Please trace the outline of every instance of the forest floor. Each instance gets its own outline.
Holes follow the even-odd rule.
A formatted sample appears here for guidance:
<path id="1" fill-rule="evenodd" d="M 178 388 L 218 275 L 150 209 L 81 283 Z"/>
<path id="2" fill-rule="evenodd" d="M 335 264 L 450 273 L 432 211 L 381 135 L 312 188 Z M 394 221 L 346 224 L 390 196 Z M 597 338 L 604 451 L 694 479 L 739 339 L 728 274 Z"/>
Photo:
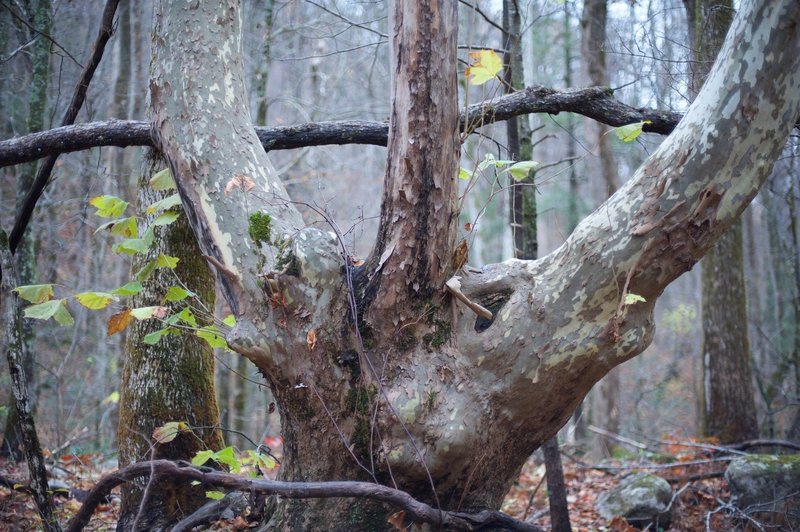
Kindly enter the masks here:
<path id="1" fill-rule="evenodd" d="M 734 528 L 733 517 L 726 512 L 725 501 L 729 498 L 725 481 L 719 474 L 726 464 L 718 462 L 697 465 L 675 466 L 675 462 L 698 460 L 698 453 L 673 455 L 669 466 L 649 465 L 647 471 L 661 476 L 669 481 L 675 494 L 672 525 L 668 530 L 677 532 L 730 530 Z M 615 487 L 624 476 L 637 470 L 637 465 L 629 461 L 612 461 L 596 467 L 589 466 L 567 456 L 564 460 L 564 471 L 571 522 L 574 531 L 599 531 L 630 532 L 634 530 L 624 519 L 616 518 L 610 521 L 600 516 L 596 509 L 596 501 L 602 493 Z M 63 455 L 54 470 L 61 471 L 60 481 L 66 488 L 56 491 L 57 514 L 63 525 L 80 509 L 82 497 L 102 475 L 113 470 L 113 461 L 97 455 Z M 511 490 L 502 507 L 503 511 L 519 519 L 528 519 L 545 529 L 549 529 L 546 485 L 543 480 L 544 466 L 533 457 L 524 467 L 518 481 Z M 0 487 L 0 531 L 27 531 L 40 529 L 40 521 L 31 497 L 22 492 Z M 99 507 L 86 530 L 97 531 L 114 530 L 119 511 L 119 495 L 114 493 L 109 503 Z M 26 479 L 26 466 L 0 460 L 0 477 L 16 481 Z M 254 525 L 241 518 L 235 520 L 219 521 L 210 527 L 215 530 L 245 530 Z"/>

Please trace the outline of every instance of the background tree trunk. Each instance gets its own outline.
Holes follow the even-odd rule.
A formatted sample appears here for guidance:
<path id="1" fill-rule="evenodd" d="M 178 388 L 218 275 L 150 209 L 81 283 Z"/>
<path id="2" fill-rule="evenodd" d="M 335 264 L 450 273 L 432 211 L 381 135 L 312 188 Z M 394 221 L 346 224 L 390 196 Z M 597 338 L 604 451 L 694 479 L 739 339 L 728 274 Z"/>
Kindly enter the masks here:
<path id="1" fill-rule="evenodd" d="M 708 436 L 718 437 L 723 442 L 735 442 L 756 438 L 758 434 L 747 323 L 748 321 L 744 273 L 742 220 L 738 219 L 727 233 L 722 235 L 712 249 L 701 262 L 704 384 L 703 391 L 703 432 Z M 695 62 L 692 72 L 691 89 L 694 95 L 698 93 L 723 42 L 734 15 L 732 1 L 702 0 L 685 0 L 691 47 Z"/>
<path id="2" fill-rule="evenodd" d="M 218 450 L 222 447 L 218 412 L 213 384 L 214 362 L 212 349 L 206 342 L 190 332 L 177 335 L 167 335 L 154 345 L 143 344 L 144 336 L 164 327 L 159 320 L 133 321 L 129 328 L 121 387 L 118 442 L 120 467 L 151 458 L 165 458 L 175 460 L 190 460 L 198 451 L 207 449 Z M 144 288 L 131 302 L 133 308 L 163 304 L 167 289 L 180 279 L 185 288 L 197 294 L 197 300 L 211 313 L 214 308 L 214 283 L 208 266 L 199 249 L 184 215 L 170 225 L 156 228 L 156 241 L 146 256 L 138 255 L 132 266 L 133 273 L 161 254 L 180 258 L 175 271 L 166 268 L 156 269 L 143 284 Z M 144 478 L 122 487 L 122 507 L 117 531 L 131 531 L 135 522 L 137 530 L 164 530 L 206 502 L 204 487 L 167 479 L 154 479 L 148 489 L 144 512 L 138 517 L 143 492 L 151 479 Z M 144 166 L 139 183 L 139 204 L 142 209 L 167 195 L 153 190 L 147 185 L 150 177 L 164 166 L 161 158 L 151 154 Z M 157 445 L 151 436 L 155 428 L 172 421 L 186 422 L 194 432 L 179 434 L 172 442 Z"/>
<path id="3" fill-rule="evenodd" d="M 50 35 L 52 22 L 51 12 L 52 6 L 50 0 L 35 0 L 30 6 L 32 18 L 31 24 L 39 34 L 31 30 L 30 38 L 35 39 L 31 56 L 32 69 L 27 126 L 29 132 L 43 131 L 45 125 L 50 67 L 50 40 L 41 35 Z M 37 369 L 34 363 L 34 335 L 31 320 L 22 320 L 22 340 L 25 344 L 23 359 L 32 416 L 36 414 L 37 380 Z M 15 253 L 15 257 L 20 283 L 24 285 L 33 284 L 36 278 L 36 261 L 33 231 L 27 231 L 22 236 Z M 23 458 L 21 447 L 22 440 L 18 428 L 18 419 L 15 400 L 11 397 L 0 452 L 0 456 L 18 460 Z M 33 183 L 37 167 L 36 162 L 24 166 L 21 174 L 17 181 L 16 206 L 18 211 Z"/>

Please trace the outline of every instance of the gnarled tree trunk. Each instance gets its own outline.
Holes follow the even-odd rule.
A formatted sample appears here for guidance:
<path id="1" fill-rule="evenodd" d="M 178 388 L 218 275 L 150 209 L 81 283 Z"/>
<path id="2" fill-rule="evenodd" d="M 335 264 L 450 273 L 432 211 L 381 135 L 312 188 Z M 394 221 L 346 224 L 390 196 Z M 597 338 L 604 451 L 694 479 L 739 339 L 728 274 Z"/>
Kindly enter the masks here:
<path id="1" fill-rule="evenodd" d="M 200 246 L 215 264 L 218 282 L 238 321 L 227 340 L 233 349 L 250 358 L 267 376 L 281 412 L 286 453 L 280 475 L 289 480 L 376 478 L 449 509 L 497 508 L 528 454 L 557 432 L 592 385 L 617 364 L 642 352 L 653 336 L 652 308 L 663 287 L 694 265 L 755 195 L 797 115 L 800 96 L 800 7 L 794 0 L 746 3 L 708 83 L 673 134 L 614 196 L 581 223 L 562 247 L 537 261 L 512 260 L 461 275 L 463 294 L 494 312 L 488 321 L 450 298 L 443 284 L 455 271 L 457 142 L 456 99 L 456 1 L 417 2 L 397 0 L 391 8 L 393 99 L 387 176 L 377 245 L 366 265 L 354 270 L 332 232 L 304 226 L 255 136 L 244 90 L 238 15 L 235 2 L 162 3 L 156 13 L 152 86 L 154 140 L 167 158 Z M 301 502 L 276 500 L 271 526 L 286 529 L 372 530 L 385 526 L 385 509 L 357 500 Z M 625 305 L 628 293 L 642 295 L 648 302 Z"/>

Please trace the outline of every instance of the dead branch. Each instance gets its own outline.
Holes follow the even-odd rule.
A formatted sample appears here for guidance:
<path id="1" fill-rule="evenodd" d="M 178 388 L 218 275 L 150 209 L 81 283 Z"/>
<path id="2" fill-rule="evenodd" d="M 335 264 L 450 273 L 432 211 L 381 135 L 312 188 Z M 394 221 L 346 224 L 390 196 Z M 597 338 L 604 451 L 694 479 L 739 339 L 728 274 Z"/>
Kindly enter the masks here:
<path id="1" fill-rule="evenodd" d="M 472 513 L 441 511 L 416 500 L 406 492 L 373 483 L 352 481 L 310 482 L 288 482 L 248 478 L 218 471 L 208 468 L 197 468 L 186 462 L 174 462 L 166 460 L 154 460 L 134 464 L 102 477 L 89 494 L 79 512 L 73 517 L 68 526 L 69 532 L 79 532 L 87 525 L 97 505 L 115 487 L 139 477 L 153 476 L 160 478 L 167 477 L 198 481 L 206 485 L 247 492 L 301 499 L 341 497 L 354 498 L 366 498 L 386 503 L 404 510 L 415 523 L 426 523 L 448 530 L 474 530 L 484 527 L 495 527 L 518 531 L 543 532 L 541 528 L 515 519 L 501 512 L 490 510 Z"/>
<path id="2" fill-rule="evenodd" d="M 608 125 L 617 126 L 649 120 L 644 126 L 644 131 L 662 134 L 669 134 L 681 118 L 680 113 L 630 107 L 615 99 L 610 88 L 593 87 L 560 91 L 541 86 L 533 86 L 517 92 L 473 105 L 461 117 L 461 131 L 470 133 L 485 125 L 530 113 L 557 114 L 563 112 L 571 112 L 583 115 Z M 13 138 L 0 142 L 0 167 L 28 162 L 45 157 L 102 146 L 153 146 L 149 123 L 141 121 L 108 120 L 58 128 Z M 355 144 L 386 146 L 389 122 L 352 121 L 332 121 L 280 127 L 255 127 L 256 132 L 266 150 L 291 149 L 311 146 Z"/>

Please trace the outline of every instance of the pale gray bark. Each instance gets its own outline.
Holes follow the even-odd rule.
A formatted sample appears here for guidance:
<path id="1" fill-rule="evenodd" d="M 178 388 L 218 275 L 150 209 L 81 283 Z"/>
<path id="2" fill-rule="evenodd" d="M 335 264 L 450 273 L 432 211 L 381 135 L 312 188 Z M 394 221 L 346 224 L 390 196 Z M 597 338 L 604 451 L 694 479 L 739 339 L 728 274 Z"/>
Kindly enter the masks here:
<path id="1" fill-rule="evenodd" d="M 282 471 L 285 479 L 389 477 L 418 494 L 430 498 L 431 479 L 442 507 L 496 507 L 529 453 L 558 431 L 588 389 L 612 367 L 642 352 L 653 336 L 652 307 L 665 286 L 696 263 L 755 195 L 787 137 L 800 101 L 800 37 L 789 20 L 800 24 L 800 6 L 793 0 L 745 3 L 709 80 L 675 131 L 620 190 L 581 223 L 562 247 L 538 261 L 510 260 L 464 276 L 461 289 L 470 299 L 493 309 L 494 320 L 476 331 L 476 315 L 456 302 L 453 319 L 441 283 L 454 251 L 448 234 L 418 235 L 420 210 L 434 213 L 426 202 L 396 208 L 424 191 L 442 195 L 436 222 L 447 228 L 452 212 L 445 175 L 413 174 L 422 153 L 431 158 L 429 170 L 448 171 L 456 122 L 446 119 L 417 120 L 408 88 L 397 87 L 398 109 L 409 110 L 415 131 L 398 111 L 392 131 L 409 142 L 444 143 L 444 149 L 413 153 L 408 145 L 392 148 L 390 157 L 410 157 L 407 169 L 389 164 L 394 181 L 389 183 L 384 212 L 399 215 L 382 221 L 400 226 L 385 232 L 378 258 L 355 279 L 381 280 L 379 289 L 366 296 L 368 318 L 356 332 L 349 328 L 351 305 L 365 300 L 349 297 L 335 238 L 316 228 L 304 228 L 252 130 L 244 89 L 236 9 L 202 3 L 194 10 L 168 2 L 158 9 L 152 86 L 156 138 L 175 175 L 188 217 L 206 255 L 212 258 L 225 295 L 239 321 L 227 340 L 233 348 L 251 359 L 268 376 L 281 409 L 287 455 Z M 394 27 L 397 46 L 421 36 L 403 24 L 438 24 L 451 16 L 445 5 L 399 5 Z M 328 518 L 332 529 L 348 529 L 342 500 L 338 506 L 314 503 L 304 512 L 281 501 L 283 524 L 308 525 L 309 519 Z M 256 212 L 270 215 L 270 233 L 254 239 L 247 218 Z M 423 289 L 415 299 L 414 277 L 403 279 L 404 287 L 382 285 L 412 265 Z M 396 69 L 406 80 L 414 61 L 424 54 L 396 54 Z M 431 85 L 432 101 L 446 109 L 448 92 Z M 626 294 L 642 295 L 647 302 L 625 305 Z M 452 62 L 439 75 L 456 76 Z M 430 31 L 430 47 L 444 34 Z M 380 508 L 369 507 L 370 515 L 383 519 Z M 391 239 L 395 235 L 412 234 L 413 241 Z M 413 262 L 428 256 L 427 265 Z"/>

